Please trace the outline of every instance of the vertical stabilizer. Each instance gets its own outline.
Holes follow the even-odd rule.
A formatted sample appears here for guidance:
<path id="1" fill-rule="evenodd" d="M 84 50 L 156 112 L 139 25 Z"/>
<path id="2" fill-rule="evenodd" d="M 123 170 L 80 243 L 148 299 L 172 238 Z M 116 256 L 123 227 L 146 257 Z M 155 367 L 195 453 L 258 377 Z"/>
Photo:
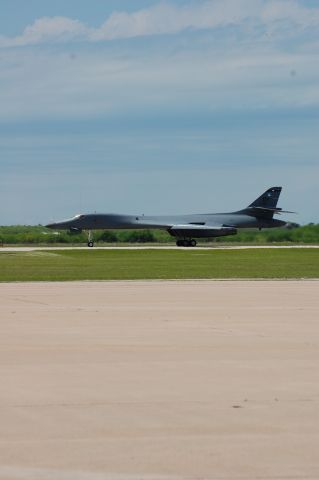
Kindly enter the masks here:
<path id="1" fill-rule="evenodd" d="M 271 188 L 270 188 L 266 191 L 252 203 L 250 204 L 248 208 L 255 207 L 267 209 L 275 209 L 277 205 L 278 201 L 282 188 L 283 187 L 273 187 Z"/>
<path id="2" fill-rule="evenodd" d="M 272 187 L 267 190 L 259 197 L 246 208 L 240 212 L 256 217 L 272 219 L 274 214 L 280 212 L 282 208 L 277 208 L 278 201 L 282 188 L 283 187 Z"/>

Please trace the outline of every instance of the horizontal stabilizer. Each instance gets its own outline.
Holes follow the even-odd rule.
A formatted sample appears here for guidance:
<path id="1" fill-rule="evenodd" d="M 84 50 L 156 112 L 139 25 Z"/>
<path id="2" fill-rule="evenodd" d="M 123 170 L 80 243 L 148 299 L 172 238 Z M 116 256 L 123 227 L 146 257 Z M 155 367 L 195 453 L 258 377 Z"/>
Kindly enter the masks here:
<path id="1" fill-rule="evenodd" d="M 297 212 L 281 210 L 283 209 L 281 208 L 270 208 L 260 207 L 256 206 L 258 207 L 248 207 L 247 210 L 256 210 L 261 211 L 266 213 L 270 212 L 274 214 L 288 213 L 295 214 Z"/>

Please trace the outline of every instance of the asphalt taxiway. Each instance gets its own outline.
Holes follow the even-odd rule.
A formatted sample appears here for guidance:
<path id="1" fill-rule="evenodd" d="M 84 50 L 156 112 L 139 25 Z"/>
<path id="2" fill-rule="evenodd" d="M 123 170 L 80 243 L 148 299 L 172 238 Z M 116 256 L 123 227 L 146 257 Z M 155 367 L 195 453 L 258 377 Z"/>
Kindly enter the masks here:
<path id="1" fill-rule="evenodd" d="M 319 281 L 204 281 L 26 283 L 2 283 L 0 290 L 0 480 L 156 480 L 233 479 L 237 480 L 276 479 L 313 480 L 319 478 L 319 390 L 318 375 L 319 353 Z"/>

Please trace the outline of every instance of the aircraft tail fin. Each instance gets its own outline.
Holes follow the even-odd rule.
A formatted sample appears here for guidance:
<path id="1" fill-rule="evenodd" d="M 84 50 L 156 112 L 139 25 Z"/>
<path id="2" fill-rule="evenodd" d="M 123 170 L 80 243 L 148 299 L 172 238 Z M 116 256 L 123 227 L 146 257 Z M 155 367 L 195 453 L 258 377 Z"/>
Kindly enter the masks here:
<path id="1" fill-rule="evenodd" d="M 270 188 L 266 191 L 264 193 L 248 206 L 248 208 L 256 207 L 259 208 L 272 209 L 276 209 L 276 208 L 278 201 L 282 188 L 283 187 L 274 187 Z"/>
<path id="2" fill-rule="evenodd" d="M 259 197 L 246 208 L 243 212 L 250 215 L 257 217 L 267 218 L 272 219 L 274 214 L 282 212 L 282 209 L 277 207 L 278 200 L 282 189 L 282 187 L 272 187 L 267 190 Z"/>

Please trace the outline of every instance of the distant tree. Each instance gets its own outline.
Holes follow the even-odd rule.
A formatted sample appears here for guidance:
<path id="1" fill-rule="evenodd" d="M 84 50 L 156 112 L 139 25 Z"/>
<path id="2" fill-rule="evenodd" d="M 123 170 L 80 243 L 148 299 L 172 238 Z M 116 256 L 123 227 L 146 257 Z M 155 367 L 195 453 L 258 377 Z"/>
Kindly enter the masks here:
<path id="1" fill-rule="evenodd" d="M 103 242 L 114 243 L 118 241 L 117 235 L 112 231 L 106 231 L 108 230 L 104 231 L 96 237 L 96 241 L 99 242 Z"/>
<path id="2" fill-rule="evenodd" d="M 135 230 L 131 231 L 127 231 L 125 237 L 126 237 L 124 241 L 126 241 L 132 243 L 141 243 L 154 242 L 155 240 L 154 234 L 149 230 Z"/>
<path id="3" fill-rule="evenodd" d="M 260 232 L 255 230 L 240 231 L 237 235 L 213 238 L 215 239 L 201 239 L 200 243 L 210 242 L 256 244 L 264 244 L 284 242 L 298 243 L 319 244 L 319 224 L 310 224 L 302 226 L 293 223 L 284 228 L 268 229 L 264 229 Z M 60 243 L 65 244 L 84 244 L 88 241 L 85 232 L 69 234 L 67 231 L 54 232 L 42 226 L 28 226 L 14 225 L 12 226 L 0 226 L 0 243 L 7 244 L 56 244 Z M 174 243 L 174 239 L 164 230 L 121 230 L 113 231 L 107 230 L 105 231 L 94 231 L 94 237 L 97 242 L 114 242 L 137 243 L 153 242 L 162 243 Z"/>

